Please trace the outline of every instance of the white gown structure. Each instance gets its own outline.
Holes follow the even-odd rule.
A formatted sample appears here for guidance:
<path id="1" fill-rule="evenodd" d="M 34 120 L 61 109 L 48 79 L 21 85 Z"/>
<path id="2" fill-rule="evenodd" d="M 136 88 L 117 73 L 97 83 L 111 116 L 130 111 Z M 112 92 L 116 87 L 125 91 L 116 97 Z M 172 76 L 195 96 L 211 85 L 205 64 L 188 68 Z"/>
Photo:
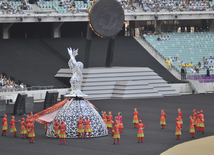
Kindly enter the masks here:
<path id="1" fill-rule="evenodd" d="M 64 121 L 64 122 L 67 127 L 66 134 L 66 138 L 78 138 L 77 127 L 77 123 L 79 119 L 79 116 L 82 116 L 83 121 L 85 121 L 87 116 L 91 122 L 90 125 L 92 129 L 91 136 L 92 137 L 97 137 L 104 136 L 108 135 L 107 127 L 99 113 L 91 103 L 83 97 L 88 96 L 81 92 L 82 74 L 81 70 L 83 69 L 83 63 L 78 61 L 77 63 L 75 58 L 78 53 L 78 48 L 77 50 L 73 50 L 70 48 L 68 48 L 68 52 L 70 56 L 70 60 L 69 60 L 68 64 L 70 68 L 73 72 L 73 74 L 70 80 L 71 86 L 71 90 L 70 94 L 64 96 L 71 98 L 65 103 L 65 104 L 56 111 L 45 116 L 43 116 L 39 119 L 47 118 L 52 120 L 50 124 L 49 123 L 46 135 L 48 137 L 56 138 L 55 137 L 54 121 L 55 117 L 57 120 Z"/>

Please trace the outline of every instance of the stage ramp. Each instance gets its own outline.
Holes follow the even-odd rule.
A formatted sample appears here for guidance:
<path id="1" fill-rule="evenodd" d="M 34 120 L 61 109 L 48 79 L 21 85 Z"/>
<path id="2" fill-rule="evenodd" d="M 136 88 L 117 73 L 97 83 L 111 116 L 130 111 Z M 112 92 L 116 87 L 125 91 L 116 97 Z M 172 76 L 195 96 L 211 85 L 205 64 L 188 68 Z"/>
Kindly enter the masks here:
<path id="1" fill-rule="evenodd" d="M 100 67 L 91 68 L 83 69 L 82 74 L 83 72 L 83 76 L 82 91 L 83 93 L 88 95 L 87 99 L 114 99 L 147 98 L 152 98 L 168 96 L 176 96 L 181 94 L 176 92 L 165 80 L 152 70 L 147 67 L 116 67 L 108 68 Z M 69 69 L 60 69 L 54 77 L 70 81 L 69 80 L 72 75 L 72 71 Z"/>

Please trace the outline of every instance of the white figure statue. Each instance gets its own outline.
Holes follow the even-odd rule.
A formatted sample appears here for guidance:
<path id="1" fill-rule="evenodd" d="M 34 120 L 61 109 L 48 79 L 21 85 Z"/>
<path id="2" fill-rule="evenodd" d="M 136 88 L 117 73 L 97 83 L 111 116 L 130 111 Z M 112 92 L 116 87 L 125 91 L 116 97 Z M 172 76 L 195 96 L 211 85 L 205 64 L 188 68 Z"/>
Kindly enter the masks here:
<path id="1" fill-rule="evenodd" d="M 71 93 L 69 95 L 65 95 L 65 96 L 74 97 L 84 97 L 88 95 L 83 94 L 81 91 L 81 86 L 83 77 L 82 74 L 81 70 L 83 69 L 83 63 L 79 61 L 76 61 L 75 57 L 78 55 L 78 49 L 75 50 L 74 48 L 73 51 L 71 47 L 66 49 L 68 50 L 68 52 L 70 56 L 70 60 L 68 61 L 68 65 L 70 69 L 72 69 L 73 74 L 70 80 L 71 88 Z"/>

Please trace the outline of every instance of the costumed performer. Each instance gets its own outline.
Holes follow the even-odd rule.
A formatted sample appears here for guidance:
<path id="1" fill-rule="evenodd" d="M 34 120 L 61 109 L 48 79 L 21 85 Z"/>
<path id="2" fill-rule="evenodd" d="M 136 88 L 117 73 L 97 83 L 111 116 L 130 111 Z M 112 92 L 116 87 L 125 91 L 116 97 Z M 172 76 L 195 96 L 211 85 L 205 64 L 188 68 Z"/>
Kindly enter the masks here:
<path id="1" fill-rule="evenodd" d="M 120 112 L 118 112 L 118 124 L 120 125 L 120 129 L 121 135 L 123 132 L 123 128 L 124 128 L 122 120 L 122 113 Z"/>
<path id="2" fill-rule="evenodd" d="M 145 128 L 144 123 L 143 125 L 142 120 L 139 120 L 139 122 L 137 126 L 138 130 L 138 134 L 137 135 L 138 139 L 138 143 L 143 142 L 144 133 L 143 129 Z"/>
<path id="3" fill-rule="evenodd" d="M 176 128 L 175 135 L 177 136 L 177 140 L 180 140 L 181 132 L 180 124 L 179 119 L 180 118 L 176 118 Z"/>
<path id="4" fill-rule="evenodd" d="M 25 118 L 22 118 L 21 125 L 21 129 L 20 134 L 22 135 L 22 139 L 24 139 L 24 134 L 26 137 L 27 138 L 28 137 L 26 128 L 27 126 L 25 122 Z"/>
<path id="5" fill-rule="evenodd" d="M 64 125 L 64 121 L 61 121 L 61 124 L 59 125 L 60 135 L 59 133 L 60 141 L 60 146 L 62 143 L 62 138 L 63 140 L 64 145 L 66 145 L 65 141 L 66 135 L 65 130 L 66 132 L 67 128 L 65 124 Z"/>
<path id="6" fill-rule="evenodd" d="M 140 122 L 138 122 L 139 114 L 137 110 L 137 108 L 134 108 L 133 118 L 134 128 L 136 128 L 138 123 Z"/>
<path id="7" fill-rule="evenodd" d="M 80 138 L 80 134 L 82 134 L 82 138 L 83 138 L 84 130 L 84 125 L 83 127 L 84 122 L 85 121 L 83 121 L 81 116 L 79 116 L 79 119 L 77 124 L 78 130 L 77 129 L 78 137 L 79 138 Z"/>
<path id="8" fill-rule="evenodd" d="M 92 130 L 90 124 L 91 121 L 87 119 L 89 118 L 87 117 L 86 116 L 86 121 L 84 122 L 85 124 L 85 130 L 84 137 L 86 137 L 86 133 L 89 133 L 89 138 L 91 138 L 91 132 Z"/>
<path id="9" fill-rule="evenodd" d="M 113 146 L 114 145 L 115 145 L 116 140 L 117 138 L 117 142 L 119 145 L 120 139 L 120 133 L 119 132 L 120 128 L 120 124 L 119 126 L 117 119 L 115 122 L 116 125 L 114 125 L 113 130 L 112 130 L 114 134 L 113 136 L 114 140 Z"/>
<path id="10" fill-rule="evenodd" d="M 162 129 L 164 129 L 166 126 L 166 119 L 165 121 L 166 115 L 163 109 L 162 108 L 161 113 L 160 117 L 161 115 L 160 124 L 162 125 Z"/>
<path id="11" fill-rule="evenodd" d="M 12 118 L 10 123 L 11 125 L 10 132 L 14 132 L 14 137 L 17 137 L 17 130 L 15 126 L 15 123 L 21 122 L 19 121 L 21 120 L 17 121 L 16 121 L 14 116 L 11 116 L 11 118 Z"/>
<path id="12" fill-rule="evenodd" d="M 8 115 L 4 114 L 4 117 L 2 121 L 3 126 L 2 131 L 2 136 L 5 135 L 6 137 L 7 133 L 8 124 L 7 121 L 7 116 Z"/>

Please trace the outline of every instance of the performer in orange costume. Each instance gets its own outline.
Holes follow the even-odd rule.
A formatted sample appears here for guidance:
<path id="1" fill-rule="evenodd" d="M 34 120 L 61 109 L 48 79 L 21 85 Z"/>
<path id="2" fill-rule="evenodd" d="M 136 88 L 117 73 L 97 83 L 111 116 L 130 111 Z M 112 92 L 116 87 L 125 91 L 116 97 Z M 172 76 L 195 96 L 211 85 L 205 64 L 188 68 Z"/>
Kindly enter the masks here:
<path id="1" fill-rule="evenodd" d="M 86 133 L 89 133 L 89 138 L 91 138 L 91 132 L 92 130 L 90 124 L 91 121 L 87 119 L 89 118 L 87 117 L 86 116 L 86 121 L 84 122 L 85 124 L 85 129 L 84 138 L 86 135 Z"/>
<path id="2" fill-rule="evenodd" d="M 191 115 L 190 117 L 190 128 L 189 132 L 191 133 L 191 137 L 194 138 L 195 136 L 195 130 L 194 125 L 194 121 Z"/>
<path id="3" fill-rule="evenodd" d="M 59 138 L 59 132 L 60 134 L 59 127 L 59 123 L 58 125 L 59 121 L 60 120 L 57 121 L 56 117 L 54 120 L 55 132 L 56 139 L 57 138 Z"/>
<path id="4" fill-rule="evenodd" d="M 120 111 L 118 114 L 118 124 L 120 125 L 120 129 L 121 135 L 123 133 L 123 129 L 124 127 L 122 121 L 122 113 Z"/>
<path id="5" fill-rule="evenodd" d="M 22 135 L 22 139 L 24 139 L 24 135 L 26 135 L 26 139 L 28 135 L 27 134 L 26 126 L 27 126 L 25 122 L 25 118 L 22 118 L 21 125 L 21 132 L 20 132 Z"/>
<path id="6" fill-rule="evenodd" d="M 109 132 L 109 128 L 111 131 L 113 136 L 112 127 L 113 116 L 111 115 L 112 113 L 113 112 L 109 111 L 109 115 L 107 117 L 107 128 Z"/>
<path id="7" fill-rule="evenodd" d="M 79 116 L 79 120 L 77 124 L 78 130 L 77 129 L 78 134 L 78 138 L 80 138 L 80 134 L 82 134 L 82 138 L 83 138 L 84 130 L 84 125 L 83 127 L 84 122 L 85 121 L 83 121 L 81 116 Z"/>
<path id="8" fill-rule="evenodd" d="M 65 130 L 66 132 L 67 128 L 65 124 L 64 125 L 64 121 L 61 121 L 61 124 L 59 125 L 60 135 L 59 134 L 60 140 L 60 146 L 62 143 L 62 138 L 63 140 L 64 145 L 66 145 L 65 141 L 66 135 Z"/>
<path id="9" fill-rule="evenodd" d="M 29 143 L 34 143 L 34 136 L 35 138 L 34 127 L 33 120 L 30 120 L 30 122 L 27 126 L 28 130 L 28 133 Z"/>
<path id="10" fill-rule="evenodd" d="M 137 110 L 137 108 L 134 108 L 133 118 L 134 128 L 136 128 L 138 123 L 140 122 L 138 122 L 139 114 Z"/>
<path id="11" fill-rule="evenodd" d="M 115 119 L 113 124 L 116 125 L 116 121 L 118 121 L 118 116 L 115 116 Z"/>
<path id="12" fill-rule="evenodd" d="M 138 136 L 138 143 L 143 142 L 144 133 L 143 130 L 145 127 L 143 123 L 142 125 L 142 120 L 139 120 L 139 124 L 137 125 L 138 131 L 137 138 Z"/>
<path id="13" fill-rule="evenodd" d="M 29 123 L 30 125 L 30 120 L 28 115 L 26 115 L 26 123 L 27 127 Z M 28 133 L 26 135 L 28 138 Z M 28 129 L 27 128 L 27 130 L 28 130 Z"/>
<path id="14" fill-rule="evenodd" d="M 203 110 L 201 110 L 200 113 L 199 117 L 200 121 L 200 129 L 202 134 L 204 134 L 204 119 Z"/>
<path id="15" fill-rule="evenodd" d="M 14 137 L 18 136 L 17 135 L 17 130 L 15 126 L 15 123 L 21 122 L 19 121 L 21 120 L 17 121 L 16 121 L 14 116 L 10 117 L 12 118 L 10 123 L 11 125 L 10 132 L 14 132 Z"/>
<path id="16" fill-rule="evenodd" d="M 197 130 L 197 114 L 195 109 L 193 109 L 193 114 L 194 126 L 195 130 Z"/>
<path id="17" fill-rule="evenodd" d="M 6 137 L 7 133 L 8 124 L 7 121 L 7 115 L 5 114 L 3 119 L 2 122 L 3 126 L 2 131 L 2 136 L 5 135 Z"/>
<path id="18" fill-rule="evenodd" d="M 182 117 L 183 119 L 183 115 L 180 108 L 178 110 L 178 116 L 180 124 L 180 128 L 182 129 L 183 122 Z"/>
<path id="19" fill-rule="evenodd" d="M 106 127 L 107 125 L 107 116 L 105 111 L 104 111 L 102 116 L 104 123 L 105 121 Z"/>
<path id="20" fill-rule="evenodd" d="M 180 124 L 179 119 L 180 118 L 176 118 L 176 128 L 175 135 L 177 136 L 177 140 L 180 140 L 181 132 Z"/>
<path id="21" fill-rule="evenodd" d="M 200 113 L 201 112 L 197 111 L 197 128 L 199 132 L 201 132 L 200 123 L 200 117 L 199 119 L 200 115 Z"/>
<path id="22" fill-rule="evenodd" d="M 114 134 L 113 139 L 114 137 L 114 141 L 113 146 L 115 143 L 117 138 L 117 143 L 119 144 L 120 139 L 120 135 L 119 131 L 120 129 L 120 125 L 119 125 L 117 120 L 115 120 L 115 124 L 117 125 L 114 125 L 113 130 L 112 130 Z"/>
<path id="23" fill-rule="evenodd" d="M 28 117 L 30 121 L 31 119 L 33 124 L 33 117 L 32 119 L 33 113 L 31 110 L 29 117 Z"/>
<path id="24" fill-rule="evenodd" d="M 166 120 L 165 122 L 166 115 L 163 109 L 161 111 L 161 115 L 160 124 L 162 125 L 162 129 L 166 127 Z"/>

